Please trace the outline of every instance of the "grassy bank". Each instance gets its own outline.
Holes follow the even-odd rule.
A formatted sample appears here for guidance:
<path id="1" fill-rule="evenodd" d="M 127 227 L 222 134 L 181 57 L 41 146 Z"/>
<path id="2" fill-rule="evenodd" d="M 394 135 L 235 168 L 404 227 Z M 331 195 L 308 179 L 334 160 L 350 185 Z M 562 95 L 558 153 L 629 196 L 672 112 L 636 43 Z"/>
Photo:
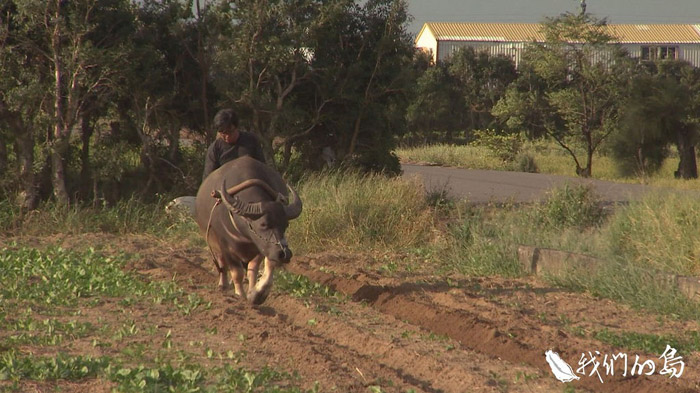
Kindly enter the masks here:
<path id="1" fill-rule="evenodd" d="M 513 171 L 526 171 L 521 161 L 524 155 L 533 159 L 538 173 L 545 173 L 572 176 L 576 176 L 574 161 L 568 153 L 553 142 L 541 142 L 527 142 L 523 144 L 519 154 L 513 160 L 504 160 L 495 152 L 484 146 L 472 145 L 432 145 L 397 149 L 396 153 L 402 162 L 411 163 L 426 163 L 436 165 L 475 169 L 487 169 Z M 593 156 L 593 177 L 599 179 L 630 183 L 642 183 L 662 187 L 667 187 L 681 189 L 700 190 L 700 180 L 685 180 L 675 179 L 674 172 L 678 166 L 678 158 L 674 155 L 665 160 L 660 170 L 653 175 L 648 177 L 622 176 L 619 172 L 612 158 L 603 154 L 598 153 Z M 582 152 L 576 151 L 578 158 L 585 157 Z"/>
<path id="2" fill-rule="evenodd" d="M 421 268 L 430 273 L 481 275 L 518 276 L 522 274 L 517 259 L 517 245 L 527 244 L 589 254 L 610 261 L 605 271 L 583 277 L 569 277 L 554 284 L 610 298 L 639 307 L 700 320 L 699 307 L 681 297 L 674 288 L 649 277 L 656 270 L 688 275 L 700 275 L 700 242 L 695 235 L 700 231 L 700 202 L 688 197 L 651 195 L 639 201 L 615 208 L 613 213 L 601 209 L 596 196 L 588 188 L 567 186 L 553 191 L 542 204 L 529 206 L 473 206 L 460 201 L 447 200 L 438 192 L 432 192 L 426 197 L 424 189 L 417 183 L 375 175 L 324 173 L 307 177 L 297 187 L 304 202 L 304 213 L 290 224 L 287 234 L 296 255 L 328 251 L 356 252 L 381 259 L 381 263 L 395 270 L 414 271 Z M 164 214 L 165 201 L 147 205 L 131 199 L 112 207 L 67 209 L 45 204 L 43 209 L 23 216 L 6 207 L 0 210 L 14 225 L 5 224 L 5 234 L 35 235 L 74 234 L 103 231 L 117 234 L 144 233 L 172 241 L 188 241 L 197 246 L 205 247 L 194 221 Z"/>

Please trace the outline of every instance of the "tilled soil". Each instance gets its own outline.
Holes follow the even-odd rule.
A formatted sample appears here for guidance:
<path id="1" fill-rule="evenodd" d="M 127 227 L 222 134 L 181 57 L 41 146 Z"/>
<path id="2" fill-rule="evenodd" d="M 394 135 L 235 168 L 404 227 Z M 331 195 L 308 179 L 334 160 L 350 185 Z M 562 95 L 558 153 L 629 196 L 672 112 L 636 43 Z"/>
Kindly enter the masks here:
<path id="1" fill-rule="evenodd" d="M 426 274 L 389 272 L 379 269 L 375 260 L 368 256 L 327 252 L 322 254 L 297 257 L 285 268 L 291 273 L 303 275 L 348 296 L 342 301 L 321 298 L 301 298 L 275 290 L 262 306 L 255 307 L 229 293 L 221 293 L 216 288 L 216 273 L 205 249 L 166 244 L 146 236 L 91 235 L 87 237 L 58 237 L 50 239 L 21 239 L 23 243 L 35 244 L 58 243 L 66 247 L 95 246 L 107 252 L 124 251 L 140 255 L 129 267 L 152 280 L 176 279 L 189 293 L 194 293 L 212 304 L 209 308 L 184 317 L 165 306 L 135 307 L 129 316 L 136 324 L 157 323 L 156 337 L 165 337 L 165 331 L 176 346 L 186 347 L 195 344 L 219 353 L 244 351 L 247 355 L 240 361 L 253 370 L 268 366 L 299 374 L 302 387 L 309 390 L 317 384 L 322 392 L 371 392 L 380 387 L 382 392 L 527 392 L 587 391 L 598 392 L 700 392 L 699 353 L 684 354 L 685 370 L 680 378 L 658 375 L 623 377 L 619 368 L 611 375 L 605 375 L 602 364 L 599 369 L 603 382 L 595 375 L 579 375 L 579 380 L 566 384 L 555 379 L 545 359 L 545 350 L 553 349 L 576 370 L 582 353 L 599 351 L 602 355 L 622 352 L 645 359 L 654 359 L 660 370 L 660 355 L 612 347 L 590 338 L 590 333 L 605 328 L 613 332 L 641 332 L 664 335 L 699 329 L 698 323 L 678 321 L 646 314 L 609 301 L 550 287 L 533 279 L 506 279 L 494 277 L 441 277 Z M 117 301 L 102 304 L 84 312 L 105 318 Z M 94 348 L 87 345 L 73 350 L 94 354 L 109 354 L 119 348 Z M 162 343 L 150 337 L 135 337 L 133 341 L 142 340 L 145 346 L 161 347 Z"/>

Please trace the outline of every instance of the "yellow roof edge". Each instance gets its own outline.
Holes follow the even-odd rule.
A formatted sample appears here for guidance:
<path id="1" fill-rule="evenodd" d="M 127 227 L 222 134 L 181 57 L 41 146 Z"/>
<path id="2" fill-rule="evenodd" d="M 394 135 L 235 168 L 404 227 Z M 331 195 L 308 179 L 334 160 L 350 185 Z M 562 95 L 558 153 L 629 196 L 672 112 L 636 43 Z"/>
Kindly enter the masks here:
<path id="1" fill-rule="evenodd" d="M 414 43 L 417 44 L 419 39 L 422 35 L 423 33 L 426 29 L 428 30 L 435 36 L 435 35 L 431 28 L 430 30 L 429 23 L 424 23 L 423 26 L 420 31 L 416 36 Z M 438 39 L 437 38 L 437 37 L 434 38 Z"/>
<path id="2" fill-rule="evenodd" d="M 656 23 L 638 23 L 634 24 L 628 23 L 623 24 L 607 24 L 608 28 L 617 33 L 615 30 L 620 29 L 624 30 L 626 29 L 639 28 L 643 26 L 666 26 L 689 29 L 694 37 L 690 37 L 686 35 L 683 37 L 676 36 L 669 39 L 648 38 L 644 39 L 637 37 L 621 37 L 620 43 L 641 43 L 664 42 L 691 43 L 700 43 L 700 24 Z M 475 36 L 462 36 L 453 32 L 449 34 L 444 33 L 445 26 L 457 27 L 461 25 L 505 26 L 518 27 L 524 27 L 533 29 L 541 25 L 541 23 L 496 22 L 425 22 L 421 32 L 417 37 L 421 35 L 426 28 L 429 28 L 434 37 L 438 40 L 445 40 L 449 41 L 456 40 L 470 40 L 470 38 L 478 38 Z"/>

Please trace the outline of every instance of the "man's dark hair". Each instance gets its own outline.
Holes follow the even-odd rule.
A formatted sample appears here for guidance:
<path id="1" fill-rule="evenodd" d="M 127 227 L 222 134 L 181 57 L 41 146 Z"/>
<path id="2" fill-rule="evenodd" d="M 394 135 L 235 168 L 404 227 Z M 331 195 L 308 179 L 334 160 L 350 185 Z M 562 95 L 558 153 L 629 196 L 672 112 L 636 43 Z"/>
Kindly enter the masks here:
<path id="1" fill-rule="evenodd" d="M 238 117 L 232 109 L 222 109 L 215 115 L 214 120 L 214 128 L 218 131 L 232 125 L 238 127 Z"/>

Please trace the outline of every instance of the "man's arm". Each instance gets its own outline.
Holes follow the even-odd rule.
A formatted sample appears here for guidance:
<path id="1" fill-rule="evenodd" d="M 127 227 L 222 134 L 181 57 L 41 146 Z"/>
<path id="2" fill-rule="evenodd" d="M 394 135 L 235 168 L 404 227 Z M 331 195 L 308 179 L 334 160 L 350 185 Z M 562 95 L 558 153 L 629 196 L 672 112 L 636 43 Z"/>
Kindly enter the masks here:
<path id="1" fill-rule="evenodd" d="M 266 163 L 265 155 L 264 154 L 260 140 L 255 136 L 254 135 L 255 147 L 254 158 L 264 163 Z"/>

